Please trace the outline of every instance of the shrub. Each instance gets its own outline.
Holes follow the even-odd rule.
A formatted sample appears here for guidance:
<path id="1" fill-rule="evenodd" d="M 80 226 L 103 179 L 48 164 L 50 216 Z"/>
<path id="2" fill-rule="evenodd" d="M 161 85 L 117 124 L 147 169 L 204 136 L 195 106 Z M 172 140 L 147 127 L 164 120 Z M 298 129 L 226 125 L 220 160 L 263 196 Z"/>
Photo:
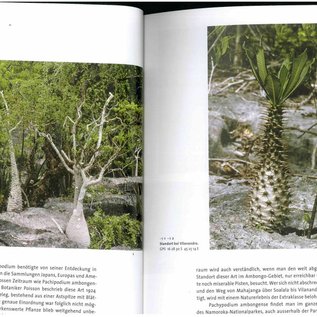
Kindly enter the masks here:
<path id="1" fill-rule="evenodd" d="M 133 219 L 129 214 L 125 214 L 120 216 L 114 216 L 104 215 L 104 212 L 101 210 L 97 210 L 88 220 L 88 225 L 91 238 L 91 243 L 90 248 L 95 249 L 109 249 L 113 247 L 120 246 L 131 248 L 141 248 L 141 225 L 140 221 Z"/>

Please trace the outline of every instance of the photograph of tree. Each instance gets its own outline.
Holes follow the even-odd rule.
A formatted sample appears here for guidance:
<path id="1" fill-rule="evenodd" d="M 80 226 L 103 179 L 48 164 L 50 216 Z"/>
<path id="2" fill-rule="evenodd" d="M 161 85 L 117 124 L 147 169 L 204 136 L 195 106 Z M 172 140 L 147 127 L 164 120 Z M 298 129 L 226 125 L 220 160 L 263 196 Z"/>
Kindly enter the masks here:
<path id="1" fill-rule="evenodd" d="M 316 188 L 317 182 L 316 157 L 317 147 L 317 102 L 316 98 L 317 76 L 316 68 L 317 24 L 301 24 L 291 25 L 279 24 L 277 25 L 253 25 L 217 26 L 208 28 L 208 73 L 209 135 L 209 192 L 210 222 L 210 249 L 264 249 L 317 248 L 317 222 L 316 218 L 317 202 Z"/>
<path id="2" fill-rule="evenodd" d="M 0 246 L 81 248 L 129 250 L 142 248 L 142 124 L 143 113 L 142 98 L 143 77 L 141 68 L 128 65 L 80 63 L 8 61 L 0 61 Z"/>

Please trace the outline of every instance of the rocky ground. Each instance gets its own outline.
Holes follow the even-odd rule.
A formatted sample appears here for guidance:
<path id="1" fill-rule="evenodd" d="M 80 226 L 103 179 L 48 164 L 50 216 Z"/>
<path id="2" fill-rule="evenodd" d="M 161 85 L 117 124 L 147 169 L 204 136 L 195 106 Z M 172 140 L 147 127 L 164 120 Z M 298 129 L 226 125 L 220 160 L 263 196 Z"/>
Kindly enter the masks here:
<path id="1" fill-rule="evenodd" d="M 20 212 L 6 212 L 0 213 L 0 246 L 33 247 L 62 248 L 76 248 L 81 247 L 69 240 L 65 234 L 67 224 L 72 213 L 73 206 L 72 202 L 57 198 L 53 198 L 48 200 L 42 208 L 37 207 L 27 208 Z M 128 213 L 136 217 L 142 217 L 137 212 L 137 203 L 136 196 L 129 192 L 122 194 L 112 194 L 101 192 L 92 197 L 87 194 L 87 201 L 85 204 L 85 211 L 86 217 L 91 216 L 95 210 L 100 209 L 104 210 L 106 215 L 120 215 Z M 136 183 L 139 184 L 142 180 L 138 179 Z M 125 181 L 124 186 L 127 186 Z"/>
<path id="2" fill-rule="evenodd" d="M 77 248 L 77 244 L 69 240 L 63 232 L 65 232 L 66 226 L 71 214 L 71 203 L 65 203 L 62 205 L 58 205 L 54 208 L 29 208 L 19 213 L 12 212 L 8 212 L 0 214 L 0 245 L 5 246 L 14 246 L 21 247 L 25 246 L 32 247 Z"/>
<path id="3" fill-rule="evenodd" d="M 294 179 L 295 184 L 300 190 L 293 194 L 293 202 L 291 206 L 291 212 L 287 226 L 290 233 L 286 235 L 282 235 L 278 233 L 270 233 L 252 227 L 249 222 L 248 207 L 248 196 L 250 189 L 244 180 L 235 179 L 231 179 L 221 176 L 210 176 L 210 249 L 256 249 L 301 248 L 317 248 L 317 238 L 313 235 L 311 240 L 296 233 L 305 234 L 309 224 L 305 221 L 304 212 L 312 209 L 312 202 L 314 198 L 314 181 L 309 180 L 305 180 L 301 178 Z"/>
<path id="4" fill-rule="evenodd" d="M 307 215 L 311 212 L 316 193 L 317 178 L 313 179 L 302 175 L 317 176 L 316 169 L 311 169 L 314 150 L 317 143 L 317 132 L 313 125 L 317 123 L 316 110 L 312 105 L 299 106 L 288 105 L 285 115 L 286 119 L 285 140 L 288 145 L 289 163 L 293 177 L 290 181 L 293 194 L 290 217 L 287 230 L 288 234 L 270 233 L 252 227 L 249 222 L 248 209 L 248 197 L 250 188 L 243 174 L 248 166 L 244 163 L 240 164 L 238 160 L 251 162 L 256 160 L 252 153 L 246 156 L 237 145 L 236 131 L 246 131 L 250 136 L 259 134 L 264 114 L 263 100 L 259 101 L 259 97 L 250 94 L 242 96 L 235 94 L 224 96 L 212 96 L 209 100 L 209 142 L 210 172 L 210 249 L 254 249 L 277 248 L 317 248 L 317 237 L 313 235 L 311 240 L 304 236 L 308 228 Z M 228 160 L 229 164 L 222 164 Z"/>

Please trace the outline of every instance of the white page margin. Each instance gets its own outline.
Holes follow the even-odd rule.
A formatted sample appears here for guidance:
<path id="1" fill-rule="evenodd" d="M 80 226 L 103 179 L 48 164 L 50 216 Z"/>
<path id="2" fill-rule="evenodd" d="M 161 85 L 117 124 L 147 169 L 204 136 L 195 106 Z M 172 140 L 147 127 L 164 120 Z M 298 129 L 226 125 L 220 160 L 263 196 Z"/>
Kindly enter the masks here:
<path id="1" fill-rule="evenodd" d="M 127 7 L 98 5 L 58 4 L 10 4 L 0 3 L 0 29 L 1 33 L 0 52 L 0 58 L 6 60 L 28 60 L 74 62 L 86 62 L 124 64 L 143 66 L 143 20 L 142 11 L 134 8 Z"/>
<path id="2" fill-rule="evenodd" d="M 145 244 L 144 248 L 145 252 L 145 313 L 158 313 L 193 314 L 195 310 L 193 291 L 194 287 L 194 269 L 200 265 L 212 266 L 227 261 L 239 259 L 241 263 L 255 260 L 254 254 L 261 256 L 265 253 L 268 260 L 274 258 L 276 264 L 291 261 L 295 265 L 305 264 L 303 253 L 316 256 L 316 250 L 265 250 L 209 251 L 208 156 L 207 39 L 207 27 L 214 25 L 264 24 L 285 23 L 316 23 L 317 7 L 311 6 L 262 7 L 246 7 L 203 9 L 150 15 L 145 17 L 145 105 Z M 199 253 L 182 254 L 159 252 L 159 238 L 172 236 L 179 240 L 198 240 L 201 247 Z"/>
<path id="3" fill-rule="evenodd" d="M 143 15 L 141 10 L 128 7 L 110 6 L 52 4 L 16 4 L 0 3 L 0 60 L 7 60 L 72 62 L 82 62 L 135 65 L 143 67 Z M 97 316 L 105 316 L 105 314 L 134 314 L 142 312 L 142 251 L 120 251 L 26 248 L 0 247 L 0 260 L 1 264 L 9 263 L 13 264 L 48 265 L 72 266 L 88 264 L 96 266 L 99 273 Z M 0 312 L 0 315 L 15 315 L 8 312 Z M 52 316 L 57 314 L 48 314 Z"/>

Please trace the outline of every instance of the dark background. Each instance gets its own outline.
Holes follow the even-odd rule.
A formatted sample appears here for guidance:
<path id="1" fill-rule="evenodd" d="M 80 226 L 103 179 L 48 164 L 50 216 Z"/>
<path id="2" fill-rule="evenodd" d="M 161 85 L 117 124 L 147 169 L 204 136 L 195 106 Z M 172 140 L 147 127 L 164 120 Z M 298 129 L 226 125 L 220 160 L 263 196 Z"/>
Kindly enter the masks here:
<path id="1" fill-rule="evenodd" d="M 258 1 L 244 2 L 236 1 L 232 2 L 228 1 L 206 1 L 202 2 L 198 1 L 199 2 L 105 2 L 103 3 L 126 5 L 137 7 L 143 10 L 145 14 L 159 13 L 162 12 L 180 10 L 217 7 L 242 6 L 277 5 L 293 5 L 314 4 L 314 2 L 299 1 L 289 2 Z"/>
<path id="2" fill-rule="evenodd" d="M 114 1 L 110 2 L 98 1 L 78 1 L 74 2 L 66 1 L 65 2 L 43 1 L 43 3 L 67 3 L 72 4 L 76 3 L 80 4 L 99 5 L 103 5 L 107 4 L 114 5 L 121 5 L 135 7 L 139 8 L 143 10 L 144 14 L 150 14 L 164 12 L 169 11 L 182 10 L 204 8 L 242 6 L 282 5 L 301 5 L 316 4 L 316 1 L 252 1 L 248 2 L 234 1 L 214 1 L 174 2 L 166 1 L 162 2 L 158 1 L 154 1 L 148 2 L 149 1 L 127 2 L 120 2 Z M 35 3 L 39 3 L 38 1 Z"/>

